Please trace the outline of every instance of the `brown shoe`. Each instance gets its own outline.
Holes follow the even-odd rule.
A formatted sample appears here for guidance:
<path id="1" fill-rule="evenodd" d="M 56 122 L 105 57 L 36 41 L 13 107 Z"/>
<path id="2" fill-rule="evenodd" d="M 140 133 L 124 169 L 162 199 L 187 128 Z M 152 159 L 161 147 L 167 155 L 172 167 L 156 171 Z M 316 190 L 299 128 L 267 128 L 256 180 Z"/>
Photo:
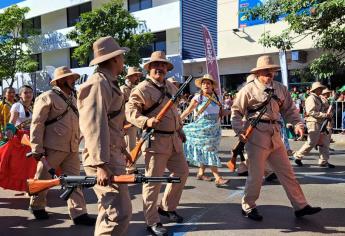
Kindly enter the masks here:
<path id="1" fill-rule="evenodd" d="M 231 180 L 222 179 L 224 178 L 218 178 L 220 179 L 216 179 L 215 182 L 216 187 L 220 187 L 228 185 L 226 184 Z"/>
<path id="2" fill-rule="evenodd" d="M 197 174 L 197 179 L 199 180 L 208 181 L 212 181 L 212 178 L 205 175 L 201 175 Z"/>

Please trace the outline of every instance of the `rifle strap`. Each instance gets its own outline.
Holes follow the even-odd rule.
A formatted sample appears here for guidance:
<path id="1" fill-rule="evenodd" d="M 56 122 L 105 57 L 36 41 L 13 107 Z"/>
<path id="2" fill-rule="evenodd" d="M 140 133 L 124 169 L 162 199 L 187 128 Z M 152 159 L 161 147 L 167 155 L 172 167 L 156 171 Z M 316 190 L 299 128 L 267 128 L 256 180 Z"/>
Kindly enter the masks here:
<path id="1" fill-rule="evenodd" d="M 166 86 L 160 87 L 156 84 L 150 79 L 146 79 L 146 81 L 150 83 L 152 85 L 158 90 L 161 92 L 161 95 L 157 102 L 154 103 L 151 107 L 147 109 L 142 112 L 143 115 L 147 115 L 148 114 L 157 108 L 163 101 L 165 97 L 168 97 L 169 99 L 173 96 L 168 92 L 167 91 Z"/>
<path id="2" fill-rule="evenodd" d="M 219 101 L 217 96 L 214 92 L 213 96 L 214 95 L 217 97 L 211 96 L 207 94 L 203 95 L 208 99 L 204 105 L 204 106 L 201 107 L 200 110 L 198 110 L 196 115 L 195 116 L 196 118 L 206 110 L 207 108 L 211 103 L 212 102 L 216 103 L 221 109 L 222 105 Z M 200 96 L 202 96 L 201 94 Z"/>
<path id="3" fill-rule="evenodd" d="M 251 109 L 248 110 L 248 113 L 254 113 L 263 109 L 263 107 L 264 107 L 269 103 L 271 99 L 269 99 L 265 101 L 259 106 L 257 108 Z M 273 93 L 271 97 L 277 102 L 279 107 L 282 107 L 283 103 L 279 97 L 275 94 L 274 95 Z"/>
<path id="4" fill-rule="evenodd" d="M 72 102 L 72 98 L 70 99 L 67 98 L 61 91 L 54 88 L 51 90 L 54 92 L 61 98 L 66 102 L 67 106 L 66 110 L 61 114 L 51 120 L 49 120 L 44 123 L 46 127 L 47 126 L 50 125 L 60 120 L 67 114 L 70 109 L 72 109 L 72 110 L 79 119 L 79 114 L 78 110 L 74 105 Z"/>

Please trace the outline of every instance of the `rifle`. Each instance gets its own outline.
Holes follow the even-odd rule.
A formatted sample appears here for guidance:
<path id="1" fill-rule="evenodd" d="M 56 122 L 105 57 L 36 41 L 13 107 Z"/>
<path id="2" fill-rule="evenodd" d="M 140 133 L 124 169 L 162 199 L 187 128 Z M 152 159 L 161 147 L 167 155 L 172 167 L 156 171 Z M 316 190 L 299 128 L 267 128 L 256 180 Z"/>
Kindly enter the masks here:
<path id="1" fill-rule="evenodd" d="M 143 131 L 142 135 L 140 139 L 134 148 L 130 153 L 131 159 L 132 160 L 128 160 L 128 167 L 130 167 L 134 165 L 139 157 L 139 154 L 142 146 L 145 141 L 149 139 L 154 132 L 154 128 L 150 127 Z M 174 96 L 168 101 L 155 118 L 160 122 L 166 113 L 172 106 L 176 101 L 188 84 L 192 81 L 193 77 L 190 75 L 187 79 L 180 87 Z"/>
<path id="2" fill-rule="evenodd" d="M 256 118 L 250 121 L 250 124 L 246 130 L 245 129 L 244 135 L 246 139 L 250 139 L 249 138 L 262 117 L 267 110 L 266 106 L 274 95 L 274 90 L 269 88 L 266 88 L 264 92 L 268 94 L 267 100 L 263 102 L 261 106 L 262 106 L 258 115 Z M 241 159 L 241 161 L 244 161 L 244 157 L 243 153 L 244 151 L 245 143 L 241 141 L 239 139 L 235 146 L 232 150 L 232 155 L 231 159 L 226 163 L 227 167 L 231 170 L 229 171 L 234 172 L 236 168 L 236 164 L 237 156 L 240 155 Z"/>
<path id="3" fill-rule="evenodd" d="M 47 180 L 27 179 L 27 191 L 29 195 L 35 195 L 43 191 L 51 188 L 55 186 L 61 186 L 64 191 L 60 196 L 61 199 L 68 200 L 73 191 L 77 188 L 87 188 L 92 187 L 97 184 L 97 178 L 94 176 L 61 176 L 55 179 Z M 147 177 L 143 175 L 121 175 L 119 176 L 111 176 L 111 182 L 121 184 L 140 183 L 147 183 L 151 182 L 160 183 L 162 182 L 167 183 L 181 183 L 180 177 Z"/>

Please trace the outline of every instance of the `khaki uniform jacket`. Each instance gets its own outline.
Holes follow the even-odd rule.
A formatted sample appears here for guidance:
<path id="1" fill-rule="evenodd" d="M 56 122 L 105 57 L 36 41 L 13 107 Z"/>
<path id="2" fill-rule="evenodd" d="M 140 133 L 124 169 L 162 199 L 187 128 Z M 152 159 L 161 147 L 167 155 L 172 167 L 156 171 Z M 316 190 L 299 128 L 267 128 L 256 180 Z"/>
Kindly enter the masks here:
<path id="1" fill-rule="evenodd" d="M 85 83 L 80 86 L 77 103 L 80 114 L 80 128 L 85 140 L 85 147 L 83 155 L 83 162 L 84 166 L 95 166 L 107 163 L 115 165 L 125 165 L 125 158 L 122 156 L 120 157 L 114 153 L 122 152 L 126 147 L 124 136 L 123 127 L 125 118 L 124 107 L 124 98 L 117 84 L 117 78 L 112 76 L 110 72 L 104 69 L 98 68 L 92 76 Z M 121 110 L 117 116 L 109 120 L 108 118 L 108 114 Z"/>
<path id="2" fill-rule="evenodd" d="M 144 80 L 135 87 L 132 91 L 130 95 L 129 100 L 126 104 L 126 115 L 127 121 L 131 123 L 139 128 L 144 129 L 146 128 L 146 123 L 149 118 L 157 116 L 160 111 L 169 100 L 170 99 L 166 96 L 158 107 L 146 115 L 142 115 L 144 111 L 152 107 L 161 97 L 162 93 L 149 82 Z M 159 124 L 155 128 L 155 130 L 164 131 L 179 131 L 182 127 L 182 122 L 179 115 L 178 110 L 174 104 L 167 112 Z M 165 134 L 155 134 L 152 136 L 152 140 L 156 140 L 152 152 L 163 153 L 167 151 L 164 143 L 160 143 L 156 136 L 160 135 L 165 136 Z M 165 80 L 166 91 L 172 95 L 175 95 L 177 91 L 177 87 L 170 82 Z M 178 152 L 180 152 L 182 148 L 182 143 L 179 139 L 177 134 L 175 134 L 176 138 L 173 139 L 175 150 Z M 153 83 L 161 87 L 164 86 L 155 80 L 150 78 Z M 143 144 L 143 151 L 148 147 Z"/>
<path id="3" fill-rule="evenodd" d="M 68 105 L 61 97 L 51 90 L 47 91 L 36 98 L 33 111 L 31 127 L 30 128 L 30 138 L 32 151 L 36 153 L 43 153 L 46 148 L 66 152 L 79 152 L 79 140 L 80 134 L 79 129 L 78 118 L 74 111 L 70 108 L 63 118 L 47 126 L 43 123 L 54 119 L 66 111 Z M 65 95 L 67 98 L 72 99 L 74 105 L 76 106 L 76 100 L 73 95 L 69 96 Z M 55 87 L 53 88 L 59 90 L 62 92 L 60 88 Z"/>
<path id="4" fill-rule="evenodd" d="M 305 120 L 308 122 L 313 122 L 322 123 L 323 119 L 327 118 L 327 114 L 326 114 L 328 106 L 326 109 L 324 106 L 321 98 L 314 93 L 310 93 L 312 94 L 306 99 L 305 104 L 306 112 L 306 116 Z"/>
<path id="5" fill-rule="evenodd" d="M 266 87 L 257 78 L 254 81 L 247 84 L 238 92 L 231 108 L 232 113 L 231 120 L 234 131 L 238 134 L 244 131 L 249 122 L 243 123 L 242 119 L 244 118 L 249 121 L 251 118 L 255 118 L 260 112 L 248 113 L 248 111 L 259 107 L 266 99 L 268 95 L 264 91 Z M 278 101 L 272 98 L 267 106 L 267 110 L 261 119 L 268 120 L 280 121 L 281 115 L 287 123 L 295 124 L 302 124 L 302 120 L 290 95 L 286 87 L 279 82 L 273 81 L 272 86 L 275 95 L 279 98 L 282 104 L 280 108 Z M 271 124 L 263 123 L 259 123 L 249 139 L 249 142 L 264 148 L 266 149 L 277 148 L 284 144 L 282 142 L 280 132 L 280 123 Z"/>
<path id="6" fill-rule="evenodd" d="M 134 87 L 134 86 L 126 84 L 125 84 L 121 86 L 120 89 L 124 96 L 125 101 L 126 103 L 129 99 L 130 94 L 132 90 Z"/>

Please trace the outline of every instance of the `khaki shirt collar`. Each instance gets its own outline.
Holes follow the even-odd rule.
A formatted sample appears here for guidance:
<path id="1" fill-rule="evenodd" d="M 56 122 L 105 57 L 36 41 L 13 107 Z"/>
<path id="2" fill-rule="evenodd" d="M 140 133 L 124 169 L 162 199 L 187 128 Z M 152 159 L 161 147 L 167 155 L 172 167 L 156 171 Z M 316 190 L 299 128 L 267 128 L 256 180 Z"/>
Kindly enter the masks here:
<path id="1" fill-rule="evenodd" d="M 163 83 L 161 83 L 154 79 L 148 76 L 146 77 L 149 79 L 158 86 L 160 87 L 164 87 L 166 84 L 164 79 Z"/>
<path id="2" fill-rule="evenodd" d="M 113 76 L 111 72 L 108 70 L 104 68 L 97 67 L 96 71 L 94 72 L 99 72 L 105 75 L 106 78 L 113 82 L 113 81 L 117 81 L 117 76 Z"/>

